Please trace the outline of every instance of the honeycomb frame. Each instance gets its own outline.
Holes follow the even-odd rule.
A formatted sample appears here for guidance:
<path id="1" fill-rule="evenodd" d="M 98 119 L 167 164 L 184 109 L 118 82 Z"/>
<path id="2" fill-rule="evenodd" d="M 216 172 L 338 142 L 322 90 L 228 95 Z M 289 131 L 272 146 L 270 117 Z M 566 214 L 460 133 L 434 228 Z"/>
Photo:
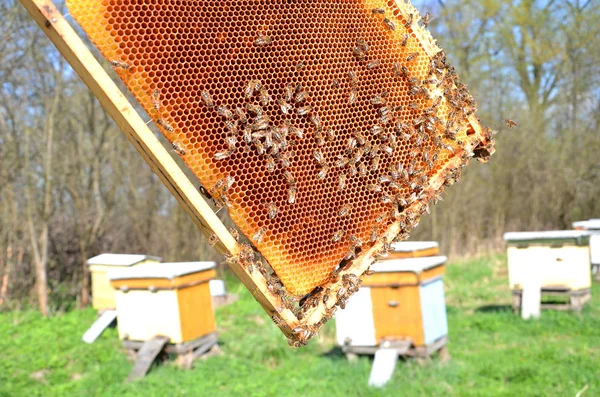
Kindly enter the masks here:
<path id="1" fill-rule="evenodd" d="M 304 344 L 346 299 L 370 265 L 386 247 L 386 242 L 391 241 L 399 235 L 406 238 L 406 232 L 417 223 L 420 216 L 445 185 L 457 178 L 461 169 L 473 155 L 485 161 L 493 152 L 491 134 L 481 128 L 474 114 L 469 114 L 461 131 L 463 142 L 461 146 L 429 179 L 419 199 L 403 207 L 402 211 L 403 216 L 389 224 L 386 231 L 369 248 L 358 254 L 357 258 L 345 263 L 337 269 L 337 278 L 321 284 L 324 288 L 315 288 L 305 301 L 301 310 L 294 312 L 279 293 L 273 290 L 270 275 L 249 270 L 247 265 L 236 260 L 230 262 L 231 268 L 244 283 L 295 346 Z M 243 249 L 210 210 L 203 197 L 191 190 L 189 180 L 185 181 L 174 162 L 167 159 L 170 155 L 156 146 L 156 142 L 149 144 L 151 133 L 136 114 L 138 120 L 127 119 L 135 112 L 106 74 L 93 58 L 85 46 L 48 0 L 21 0 L 21 1 L 109 112 L 150 165 L 192 217 L 206 236 L 217 236 L 217 249 L 221 252 L 228 252 L 231 257 L 238 258 Z M 410 19 L 411 40 L 415 40 L 430 60 L 440 51 L 427 31 L 419 26 L 420 16 L 414 7 L 401 1 L 387 1 L 383 6 L 391 11 L 395 26 L 402 26 Z M 383 1 L 364 1 L 367 10 L 382 5 Z M 121 106 L 107 103 L 105 97 L 116 96 Z M 139 101 L 148 109 L 153 99 L 148 96 Z M 158 123 L 162 130 L 169 139 L 168 123 Z M 177 150 L 178 142 L 171 137 L 171 142 L 180 155 L 183 150 Z M 125 71 L 117 69 L 121 77 L 127 78 Z M 408 221 L 405 214 L 410 214 Z"/>

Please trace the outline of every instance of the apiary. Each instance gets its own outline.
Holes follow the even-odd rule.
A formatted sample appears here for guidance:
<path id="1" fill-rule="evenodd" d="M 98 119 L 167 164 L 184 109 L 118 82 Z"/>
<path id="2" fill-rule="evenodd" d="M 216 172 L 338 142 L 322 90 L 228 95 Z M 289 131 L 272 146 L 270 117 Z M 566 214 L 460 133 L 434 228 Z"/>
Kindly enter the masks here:
<path id="1" fill-rule="evenodd" d="M 158 335 L 169 338 L 170 343 L 181 343 L 191 341 L 215 332 L 215 321 L 212 307 L 209 281 L 216 276 L 214 262 L 177 262 L 175 263 L 157 263 L 141 265 L 133 268 L 109 272 L 110 282 L 115 291 L 119 338 L 124 340 L 147 341 Z"/>
<path id="2" fill-rule="evenodd" d="M 541 285 L 542 297 L 552 295 L 565 295 L 574 306 L 578 309 L 590 296 L 591 279 L 589 237 L 589 233 L 585 231 L 569 230 L 565 231 L 513 232 L 503 234 L 507 246 L 509 281 L 510 287 L 513 292 L 513 306 L 520 307 L 520 293 L 532 278 L 536 281 L 536 285 Z M 542 305 L 543 309 L 551 306 Z"/>
<path id="3" fill-rule="evenodd" d="M 359 290 L 348 303 L 346 309 L 336 314 L 336 331 L 338 344 L 350 352 L 354 348 L 379 346 L 384 341 L 410 340 L 412 347 L 421 350 L 439 344 L 445 345 L 448 333 L 443 278 L 447 258 L 443 256 L 400 259 L 390 259 L 378 262 L 370 268 L 374 273 L 366 278 Z"/>
<path id="4" fill-rule="evenodd" d="M 596 274 L 596 278 L 600 276 L 600 219 L 589 219 L 591 220 L 574 222 L 572 227 L 577 230 L 584 230 L 590 232 L 590 257 L 592 269 L 592 273 Z"/>
<path id="5" fill-rule="evenodd" d="M 104 253 L 87 260 L 87 264 L 91 275 L 92 299 L 92 305 L 94 309 L 101 311 L 115 309 L 115 303 L 114 292 L 107 275 L 109 271 L 121 268 L 128 268 L 148 263 L 162 262 L 162 258 L 146 255 L 124 254 L 120 254 Z"/>
<path id="6" fill-rule="evenodd" d="M 482 128 L 475 114 L 476 103 L 427 30 L 429 15 L 422 18 L 410 2 L 374 0 L 290 2 L 279 0 L 259 2 L 238 0 L 216 1 L 134 0 L 123 2 L 96 0 L 66 0 L 68 10 L 170 144 L 169 156 L 125 97 L 48 0 L 20 0 L 85 81 L 138 150 L 172 192 L 206 236 L 290 340 L 292 346 L 302 346 L 358 288 L 361 276 L 376 259 L 391 249 L 391 242 L 403 240 L 449 185 L 460 179 L 461 170 L 473 157 L 485 163 L 494 151 L 491 130 Z M 198 192 L 170 156 L 179 156 L 201 183 Z M 213 211 L 225 208 L 238 229 L 227 230 Z"/>
<path id="7" fill-rule="evenodd" d="M 400 241 L 391 244 L 391 249 L 386 259 L 398 259 L 418 257 L 436 256 L 439 255 L 439 243 L 434 241 Z"/>

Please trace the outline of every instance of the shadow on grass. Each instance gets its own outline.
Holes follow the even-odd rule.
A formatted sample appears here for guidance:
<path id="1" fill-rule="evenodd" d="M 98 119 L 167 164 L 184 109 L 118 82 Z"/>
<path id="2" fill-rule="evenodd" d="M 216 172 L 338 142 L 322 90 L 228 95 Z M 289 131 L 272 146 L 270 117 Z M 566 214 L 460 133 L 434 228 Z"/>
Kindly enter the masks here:
<path id="1" fill-rule="evenodd" d="M 484 313 L 505 313 L 510 312 L 511 314 L 513 310 L 511 305 L 485 305 L 478 307 L 475 311 L 475 312 Z"/>
<path id="2" fill-rule="evenodd" d="M 341 348 L 342 347 L 337 346 L 324 353 L 320 354 L 320 356 L 324 358 L 328 358 L 334 360 L 345 360 L 345 355 Z"/>

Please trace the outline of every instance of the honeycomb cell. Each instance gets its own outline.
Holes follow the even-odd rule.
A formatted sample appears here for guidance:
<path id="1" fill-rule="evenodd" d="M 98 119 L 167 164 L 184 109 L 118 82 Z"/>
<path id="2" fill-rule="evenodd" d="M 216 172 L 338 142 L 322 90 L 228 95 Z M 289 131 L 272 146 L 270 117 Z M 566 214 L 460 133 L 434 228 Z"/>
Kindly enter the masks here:
<path id="1" fill-rule="evenodd" d="M 474 102 L 441 52 L 430 58 L 414 32 L 422 32 L 416 15 L 412 24 L 407 23 L 395 2 L 378 0 L 334 2 L 323 0 L 290 3 L 283 0 L 266 1 L 96 0 L 66 0 L 71 14 L 94 42 L 208 192 L 222 205 L 227 205 L 232 219 L 250 240 L 264 230 L 262 240 L 253 242 L 291 294 L 304 294 L 325 283 L 346 254 L 369 247 L 374 227 L 381 231 L 403 216 L 404 209 L 415 201 L 427 201 L 433 196 L 425 193 L 432 177 L 444 171 L 451 158 L 463 155 L 469 127 L 467 117 L 475 111 Z M 269 216 L 267 208 L 271 202 L 277 209 L 276 216 Z M 385 9 L 385 16 L 370 12 L 374 8 Z M 342 230 L 344 236 L 337 242 L 332 236 Z M 345 174 L 345 187 L 340 189 L 340 174 Z M 290 202 L 290 189 L 295 189 L 295 202 Z M 339 215 L 342 207 L 348 206 L 348 214 Z M 404 232 L 413 226 L 407 221 Z"/>

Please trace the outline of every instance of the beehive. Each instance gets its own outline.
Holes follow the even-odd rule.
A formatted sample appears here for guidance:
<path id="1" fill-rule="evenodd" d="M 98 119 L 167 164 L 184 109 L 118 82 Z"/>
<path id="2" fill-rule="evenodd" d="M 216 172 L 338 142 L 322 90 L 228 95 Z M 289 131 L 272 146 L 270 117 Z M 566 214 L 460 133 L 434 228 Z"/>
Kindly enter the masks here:
<path id="1" fill-rule="evenodd" d="M 420 257 L 435 256 L 439 255 L 439 246 L 438 242 L 432 241 L 402 241 L 391 244 L 391 249 L 388 255 L 387 259 L 398 259 L 416 257 Z"/>
<path id="2" fill-rule="evenodd" d="M 228 208 L 231 218 L 264 256 L 289 292 L 300 295 L 327 284 L 330 275 L 344 257 L 353 255 L 361 242 L 368 244 L 373 233 L 383 234 L 395 220 L 402 219 L 411 203 L 430 200 L 440 189 L 431 180 L 455 178 L 458 165 L 448 170 L 451 158 L 466 160 L 480 142 L 487 143 L 473 115 L 475 104 L 431 39 L 418 25 L 420 18 L 411 6 L 391 1 L 316 1 L 291 3 L 283 1 L 134 1 L 68 0 L 69 10 L 153 119 L 208 192 Z M 403 229 L 409 229 L 417 213 L 402 221 Z M 344 234 L 337 242 L 336 233 Z"/>
<path id="3" fill-rule="evenodd" d="M 136 341 L 147 341 L 158 335 L 169 337 L 171 343 L 181 343 L 194 340 L 215 331 L 215 322 L 209 286 L 209 281 L 215 277 L 215 262 L 178 262 L 174 263 L 158 263 L 146 264 L 127 269 L 114 270 L 107 274 L 115 291 L 119 338 Z"/>
<path id="4" fill-rule="evenodd" d="M 115 309 L 115 302 L 114 293 L 107 275 L 109 271 L 119 268 L 137 266 L 142 264 L 162 261 L 162 258 L 146 255 L 124 254 L 118 254 L 104 253 L 96 256 L 87 260 L 91 276 L 92 298 L 92 304 L 93 308 L 100 311 L 105 310 Z"/>
<path id="5" fill-rule="evenodd" d="M 590 240 L 590 257 L 592 269 L 592 272 L 598 276 L 600 272 L 600 219 L 589 219 L 591 220 L 574 222 L 572 225 L 574 229 L 579 230 L 583 230 L 587 231 L 591 233 Z"/>
<path id="6" fill-rule="evenodd" d="M 591 279 L 589 237 L 589 233 L 584 231 L 565 230 L 565 231 L 521 232 L 512 232 L 503 234 L 507 245 L 509 279 L 510 289 L 520 291 L 530 278 L 535 277 L 540 280 L 542 289 L 549 288 L 562 288 L 573 291 L 589 289 L 591 285 Z"/>
<path id="7" fill-rule="evenodd" d="M 431 345 L 447 335 L 448 331 L 443 281 L 446 259 L 445 255 L 428 257 L 386 260 L 378 262 L 371 267 L 375 274 L 365 277 L 363 285 L 344 310 L 336 315 L 336 332 L 338 344 L 352 346 L 376 346 L 385 340 L 399 340 L 410 339 L 415 347 Z"/>

